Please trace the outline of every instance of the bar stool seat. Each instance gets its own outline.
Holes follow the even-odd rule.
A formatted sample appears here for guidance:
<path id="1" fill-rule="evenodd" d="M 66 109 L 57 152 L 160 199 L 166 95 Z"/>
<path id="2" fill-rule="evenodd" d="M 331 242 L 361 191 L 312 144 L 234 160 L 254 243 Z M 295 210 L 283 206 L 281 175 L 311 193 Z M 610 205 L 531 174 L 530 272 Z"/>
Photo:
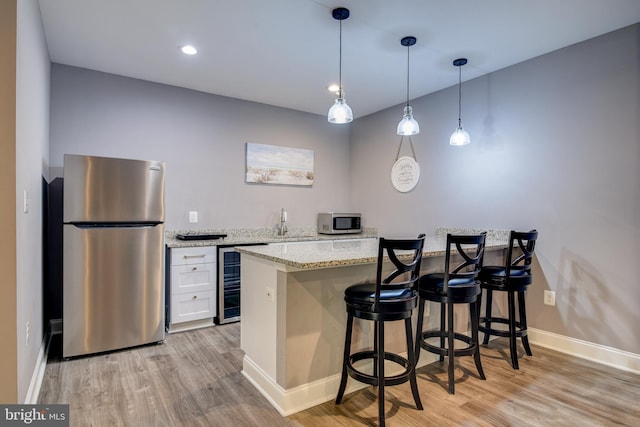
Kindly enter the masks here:
<path id="1" fill-rule="evenodd" d="M 376 281 L 371 283 L 362 283 L 349 286 L 345 291 L 345 298 L 347 313 L 347 321 L 341 381 L 335 403 L 341 403 L 349 376 L 360 382 L 378 387 L 378 417 L 380 426 L 385 426 L 384 391 L 385 387 L 410 382 L 413 396 L 417 408 L 423 410 L 417 387 L 411 318 L 413 311 L 417 306 L 418 295 L 415 289 L 419 276 L 425 235 L 421 233 L 417 239 L 395 240 L 380 238 L 377 265 Z M 385 322 L 404 320 L 407 345 L 407 353 L 406 357 L 385 350 Z M 351 353 L 351 346 L 354 318 L 374 321 L 374 340 L 372 349 Z M 396 375 L 385 375 L 385 360 L 399 365 L 404 369 Z M 386 253 L 395 270 L 383 277 L 382 272 Z M 362 360 L 370 360 L 374 363 L 369 373 L 360 368 L 353 365 Z"/>
<path id="2" fill-rule="evenodd" d="M 345 301 L 354 310 L 358 312 L 358 317 L 370 320 L 375 320 L 374 318 L 384 314 L 388 315 L 392 317 L 393 313 L 400 313 L 413 310 L 417 305 L 416 291 L 412 289 L 381 290 L 378 310 L 374 309 L 375 301 L 376 287 L 376 283 L 364 283 L 351 286 L 345 290 Z M 399 319 L 404 318 L 400 316 Z"/>

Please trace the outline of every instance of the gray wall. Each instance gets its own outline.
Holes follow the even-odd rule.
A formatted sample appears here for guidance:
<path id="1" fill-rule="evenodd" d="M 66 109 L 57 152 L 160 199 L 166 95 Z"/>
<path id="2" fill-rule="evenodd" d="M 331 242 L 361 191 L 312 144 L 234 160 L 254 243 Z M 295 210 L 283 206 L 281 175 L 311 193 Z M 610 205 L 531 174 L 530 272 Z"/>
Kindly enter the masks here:
<path id="1" fill-rule="evenodd" d="M 16 227 L 17 243 L 16 247 L 17 267 L 17 326 L 18 394 L 19 403 L 25 402 L 25 398 L 33 400 L 30 384 L 43 340 L 42 313 L 42 272 L 43 234 L 42 230 L 43 212 L 43 178 L 48 179 L 50 64 L 37 1 L 17 1 L 18 29 L 17 34 L 16 101 Z M 28 192 L 28 213 L 23 212 L 23 190 Z M 26 337 L 26 326 L 29 322 L 29 338 Z"/>
<path id="2" fill-rule="evenodd" d="M 167 161 L 166 200 L 167 229 L 205 228 L 254 228 L 275 226 L 281 207 L 288 209 L 290 226 L 315 226 L 317 211 L 342 210 L 349 208 L 349 127 L 331 125 L 321 116 L 164 85 L 57 64 L 52 64 L 51 124 L 51 156 L 52 178 L 62 175 L 64 153 L 161 160 Z M 315 179 L 312 187 L 262 185 L 245 183 L 245 142 L 310 149 L 314 151 Z M 191 209 L 199 212 L 199 224 L 188 223 L 188 213 Z"/>
<path id="3" fill-rule="evenodd" d="M 413 235 L 422 231 L 429 233 L 439 226 L 459 226 L 514 229 L 536 228 L 541 232 L 537 253 L 536 282 L 528 296 L 529 320 L 532 327 L 640 354 L 640 310 L 640 288 L 633 267 L 640 249 L 640 25 L 635 25 L 492 73 L 463 84 L 463 123 L 473 139 L 471 146 L 451 148 L 447 141 L 457 122 L 457 87 L 452 87 L 411 102 L 422 132 L 413 139 L 422 175 L 416 188 L 406 195 L 393 190 L 389 177 L 400 139 L 393 132 L 402 112 L 399 106 L 355 121 L 351 131 L 351 208 L 365 213 L 369 222 L 378 226 L 381 235 Z M 543 289 L 556 290 L 556 308 L 543 305 Z M 410 153 L 406 144 L 404 154 Z"/>
<path id="4" fill-rule="evenodd" d="M 292 225 L 313 226 L 316 211 L 349 209 L 363 212 L 367 226 L 376 226 L 384 237 L 430 233 L 438 226 L 540 229 L 535 283 L 528 295 L 530 325 L 536 328 L 640 354 L 639 311 L 640 287 L 624 266 L 633 266 L 640 244 L 640 132 L 638 121 L 640 114 L 640 25 L 635 25 L 469 81 L 463 85 L 463 123 L 474 141 L 468 147 L 449 147 L 448 141 L 457 119 L 457 87 L 452 87 L 411 102 L 423 132 L 413 139 L 421 171 L 420 183 L 411 193 L 401 194 L 392 189 L 389 176 L 399 141 L 394 129 L 401 115 L 401 106 L 355 120 L 350 127 L 330 126 L 323 117 L 55 64 L 52 69 L 51 133 L 50 162 L 57 176 L 64 152 L 166 160 L 168 164 L 167 190 L 168 228 L 188 228 L 187 211 L 199 210 L 201 219 L 197 227 L 267 227 L 275 224 L 280 206 L 290 210 Z M 313 149 L 316 154 L 316 182 L 312 188 L 259 186 L 244 183 L 244 145 L 246 141 Z M 543 306 L 543 289 L 556 290 L 556 307 Z"/>

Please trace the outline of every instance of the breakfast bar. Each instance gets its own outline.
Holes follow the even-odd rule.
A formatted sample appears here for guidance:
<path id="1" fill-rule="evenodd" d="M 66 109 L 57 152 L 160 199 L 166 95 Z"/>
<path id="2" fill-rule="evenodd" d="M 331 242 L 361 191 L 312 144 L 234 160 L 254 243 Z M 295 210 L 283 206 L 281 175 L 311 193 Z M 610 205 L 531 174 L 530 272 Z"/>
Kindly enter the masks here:
<path id="1" fill-rule="evenodd" d="M 242 257 L 241 290 L 242 321 L 241 326 L 241 348 L 245 353 L 243 361 L 243 375 L 250 380 L 284 417 L 335 398 L 340 378 L 346 321 L 344 290 L 354 283 L 375 279 L 378 244 L 377 238 L 285 243 L 236 248 Z M 435 236 L 426 237 L 421 274 L 442 270 L 446 229 L 439 229 Z M 500 230 L 488 233 L 484 262 L 502 262 L 506 245 L 506 234 Z M 385 345 L 393 351 L 401 353 L 406 346 L 402 321 L 389 326 Z M 371 347 L 373 331 L 369 324 L 355 322 L 353 345 L 362 348 Z M 435 327 L 437 321 L 425 310 L 425 327 Z M 365 386 L 351 380 L 346 393 Z M 423 355 L 418 366 L 433 362 L 436 358 Z M 460 316 L 468 316 L 460 311 Z"/>

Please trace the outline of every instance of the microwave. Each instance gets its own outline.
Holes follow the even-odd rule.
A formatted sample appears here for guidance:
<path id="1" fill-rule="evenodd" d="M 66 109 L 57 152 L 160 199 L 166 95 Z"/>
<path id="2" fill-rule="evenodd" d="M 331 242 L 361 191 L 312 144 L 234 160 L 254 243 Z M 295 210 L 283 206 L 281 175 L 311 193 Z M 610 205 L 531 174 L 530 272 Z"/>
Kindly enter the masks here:
<path id="1" fill-rule="evenodd" d="M 331 212 L 327 213 L 318 213 L 318 234 L 337 234 L 360 233 L 362 232 L 361 221 L 361 214 L 357 213 L 335 213 Z"/>

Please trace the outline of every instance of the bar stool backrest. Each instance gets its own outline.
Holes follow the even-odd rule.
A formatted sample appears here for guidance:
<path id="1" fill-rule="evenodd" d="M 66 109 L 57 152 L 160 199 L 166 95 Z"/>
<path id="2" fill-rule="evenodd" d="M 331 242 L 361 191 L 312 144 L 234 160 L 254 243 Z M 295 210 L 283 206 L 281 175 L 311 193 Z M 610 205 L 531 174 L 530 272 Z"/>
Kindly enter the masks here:
<path id="1" fill-rule="evenodd" d="M 467 283 L 479 286 L 478 277 L 482 264 L 486 239 L 486 231 L 478 235 L 457 235 L 447 234 L 447 243 L 445 259 L 445 269 L 443 287 L 443 293 L 447 292 L 449 284 L 453 285 L 456 283 Z M 457 261 L 452 258 L 451 247 L 455 247 L 456 251 L 453 256 L 457 255 L 461 258 L 461 262 L 456 264 Z"/>
<path id="2" fill-rule="evenodd" d="M 510 235 L 510 239 L 508 251 L 505 263 L 505 280 L 508 285 L 512 275 L 517 276 L 519 281 L 522 282 L 522 278 L 527 277 L 529 282 L 532 280 L 531 273 L 531 266 L 536 242 L 538 235 L 537 230 L 532 230 L 528 232 L 520 232 L 511 230 Z M 521 255 L 514 257 L 519 249 Z"/>
<path id="3" fill-rule="evenodd" d="M 425 234 L 420 234 L 417 239 L 390 239 L 380 238 L 377 265 L 377 271 L 376 290 L 374 307 L 378 307 L 380 295 L 382 289 L 396 289 L 400 291 L 407 289 L 415 289 L 420 275 L 420 269 L 425 238 Z M 394 270 L 383 278 L 383 266 L 385 259 L 384 257 L 385 251 L 389 260 L 394 265 Z M 399 281 L 394 281 L 400 277 L 404 280 Z"/>

